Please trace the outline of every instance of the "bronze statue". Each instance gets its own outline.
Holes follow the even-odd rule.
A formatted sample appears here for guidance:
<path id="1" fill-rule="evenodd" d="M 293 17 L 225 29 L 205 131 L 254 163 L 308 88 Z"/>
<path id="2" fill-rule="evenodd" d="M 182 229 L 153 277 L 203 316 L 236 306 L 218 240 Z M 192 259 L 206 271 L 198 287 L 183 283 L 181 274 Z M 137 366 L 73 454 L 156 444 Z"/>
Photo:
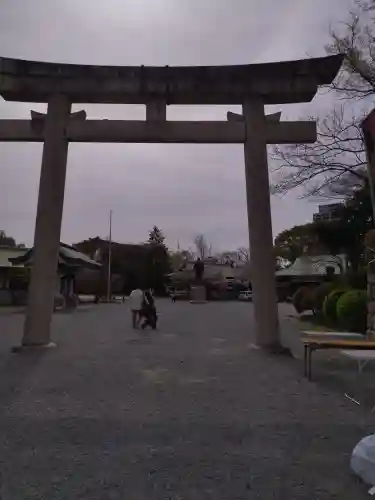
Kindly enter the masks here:
<path id="1" fill-rule="evenodd" d="M 199 257 L 194 264 L 195 278 L 197 282 L 201 282 L 203 278 L 204 274 L 204 263 Z"/>

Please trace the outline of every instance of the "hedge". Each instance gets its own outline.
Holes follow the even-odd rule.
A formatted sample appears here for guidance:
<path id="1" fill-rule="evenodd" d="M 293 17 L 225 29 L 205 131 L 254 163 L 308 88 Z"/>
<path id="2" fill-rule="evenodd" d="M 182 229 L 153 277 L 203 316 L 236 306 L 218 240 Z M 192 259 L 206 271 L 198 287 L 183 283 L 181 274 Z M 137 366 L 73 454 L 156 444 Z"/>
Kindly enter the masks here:
<path id="1" fill-rule="evenodd" d="M 323 312 L 324 318 L 328 324 L 333 325 L 337 323 L 337 303 L 341 296 L 349 290 L 341 287 L 337 289 L 332 291 L 325 299 L 323 303 Z"/>
<path id="2" fill-rule="evenodd" d="M 315 289 L 313 293 L 313 308 L 315 312 L 321 312 L 323 309 L 323 304 L 326 297 L 338 286 L 331 282 L 329 283 L 325 283 L 321 284 L 317 287 Z"/>
<path id="3" fill-rule="evenodd" d="M 364 290 L 350 290 L 342 295 L 337 302 L 336 312 L 339 325 L 346 330 L 355 332 L 364 333 L 366 332 L 367 309 L 367 292 Z"/>

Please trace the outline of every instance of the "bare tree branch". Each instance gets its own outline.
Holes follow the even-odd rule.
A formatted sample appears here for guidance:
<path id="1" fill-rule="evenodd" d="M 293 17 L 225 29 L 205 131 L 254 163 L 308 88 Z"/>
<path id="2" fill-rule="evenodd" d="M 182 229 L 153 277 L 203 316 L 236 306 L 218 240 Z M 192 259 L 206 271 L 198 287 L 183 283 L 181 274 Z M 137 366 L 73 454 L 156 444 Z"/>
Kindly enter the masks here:
<path id="1" fill-rule="evenodd" d="M 375 33 L 374 29 L 375 23 L 375 4 L 374 0 L 356 0 L 354 9 L 350 12 L 347 20 L 331 30 L 332 42 L 325 48 L 329 54 L 345 54 L 343 69 L 333 83 L 330 85 L 330 89 L 339 94 L 341 98 L 348 99 L 361 99 L 373 94 L 375 90 Z"/>
<path id="2" fill-rule="evenodd" d="M 367 179 L 365 150 L 360 123 L 373 105 L 367 97 L 375 95 L 375 0 L 357 0 L 354 8 L 349 14 L 347 20 L 331 30 L 332 40 L 330 45 L 325 48 L 329 54 L 345 54 L 343 67 L 335 81 L 328 87 L 338 102 L 328 116 L 317 119 L 318 137 L 316 143 L 307 145 L 294 145 L 277 147 L 273 149 L 274 170 L 276 174 L 276 181 L 270 191 L 274 194 L 282 194 L 303 185 L 305 196 L 329 198 L 334 197 L 344 198 L 351 195 L 353 191 L 363 186 Z M 359 117 L 354 115 L 353 100 L 359 100 L 365 105 L 370 104 Z"/>
<path id="3" fill-rule="evenodd" d="M 305 186 L 305 196 L 324 197 L 328 194 L 342 197 L 351 193 L 354 188 L 363 186 L 367 178 L 365 149 L 359 124 L 362 118 L 347 117 L 346 107 L 343 105 L 333 109 L 330 115 L 322 119 L 317 118 L 318 132 L 318 137 L 316 142 L 312 144 L 300 144 L 274 147 L 272 157 L 274 161 L 274 171 L 279 173 L 271 189 L 271 194 L 281 194 L 300 186 Z M 327 189 L 332 183 L 332 190 Z M 349 177 L 353 177 L 353 181 L 349 181 Z"/>
<path id="4" fill-rule="evenodd" d="M 244 262 L 249 262 L 250 260 L 250 252 L 249 248 L 245 247 L 241 247 L 237 249 L 237 253 L 239 257 L 239 261 L 240 260 Z"/>
<path id="5" fill-rule="evenodd" d="M 202 234 L 198 234 L 194 239 L 194 242 L 198 256 L 202 260 L 212 255 L 212 245 L 207 241 L 206 237 Z"/>

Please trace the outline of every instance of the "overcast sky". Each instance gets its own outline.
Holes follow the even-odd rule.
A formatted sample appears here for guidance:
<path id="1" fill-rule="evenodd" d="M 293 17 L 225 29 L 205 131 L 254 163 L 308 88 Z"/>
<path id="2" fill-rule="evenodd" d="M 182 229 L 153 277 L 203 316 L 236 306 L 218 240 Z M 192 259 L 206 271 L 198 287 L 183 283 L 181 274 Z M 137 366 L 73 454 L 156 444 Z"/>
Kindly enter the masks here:
<path id="1" fill-rule="evenodd" d="M 114 65 L 201 65 L 244 64 L 324 55 L 324 45 L 328 40 L 329 24 L 343 18 L 353 2 L 348 0 L 41 0 L 0 0 L 0 56 L 55 62 Z M 191 247 L 196 233 L 204 233 L 217 251 L 248 245 L 243 150 L 240 145 L 166 145 L 72 144 L 69 148 L 68 172 L 62 233 L 62 240 L 69 243 L 98 235 L 105 237 L 108 232 L 108 212 L 113 209 L 113 239 L 123 242 L 139 242 L 147 239 L 148 230 L 155 224 L 162 228 L 171 247 Z M 33 240 L 42 146 L 38 144 L 4 144 L 0 145 L 0 227 L 21 242 L 31 245 Z M 273 229 L 275 235 L 283 229 L 310 220 L 317 204 L 297 199 L 300 193 L 291 193 L 283 199 L 272 197 Z M 144 119 L 146 111 L 142 106 L 82 105 L 90 118 Z M 228 107 L 176 107 L 168 108 L 168 119 L 225 119 Z M 272 108 L 283 111 L 283 117 L 291 119 L 309 115 L 329 104 L 326 98 L 316 97 L 313 103 Z M 0 118 L 27 118 L 31 109 L 44 110 L 43 106 L 34 104 L 8 103 L 0 99 Z"/>

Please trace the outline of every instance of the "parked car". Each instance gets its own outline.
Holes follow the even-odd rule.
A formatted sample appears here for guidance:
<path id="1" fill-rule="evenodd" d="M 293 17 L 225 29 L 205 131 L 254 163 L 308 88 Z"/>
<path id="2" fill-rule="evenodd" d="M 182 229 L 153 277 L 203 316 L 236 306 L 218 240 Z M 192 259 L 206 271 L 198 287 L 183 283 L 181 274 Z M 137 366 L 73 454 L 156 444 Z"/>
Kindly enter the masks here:
<path id="1" fill-rule="evenodd" d="M 238 295 L 238 300 L 247 301 L 252 301 L 252 290 L 248 290 L 240 292 L 239 297 Z"/>

